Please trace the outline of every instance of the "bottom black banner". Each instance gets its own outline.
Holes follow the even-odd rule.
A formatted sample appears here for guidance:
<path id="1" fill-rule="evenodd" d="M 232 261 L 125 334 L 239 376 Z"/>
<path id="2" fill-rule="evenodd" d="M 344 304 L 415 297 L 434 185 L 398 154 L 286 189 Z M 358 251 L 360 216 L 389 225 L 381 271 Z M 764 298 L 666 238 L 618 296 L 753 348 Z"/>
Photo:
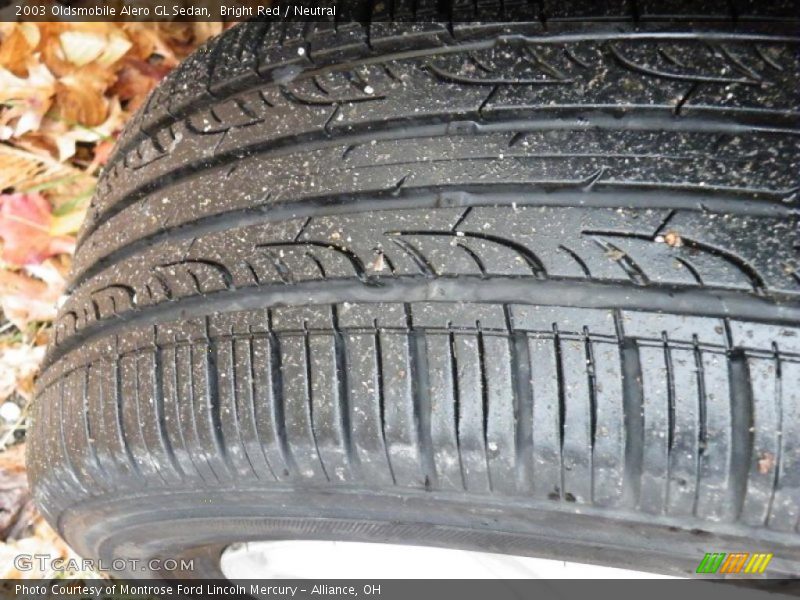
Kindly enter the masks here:
<path id="1" fill-rule="evenodd" d="M 144 580 L 5 580 L 0 583 L 0 599 L 26 598 L 77 600 L 134 600 L 200 598 L 248 599 L 345 600 L 358 597 L 385 600 L 435 600 L 455 598 L 466 600 L 490 598 L 494 600 L 562 600 L 576 598 L 645 598 L 649 600 L 743 600 L 753 598 L 775 600 L 800 596 L 800 580 L 579 580 L 368 580 L 222 580 L 166 581 Z"/>

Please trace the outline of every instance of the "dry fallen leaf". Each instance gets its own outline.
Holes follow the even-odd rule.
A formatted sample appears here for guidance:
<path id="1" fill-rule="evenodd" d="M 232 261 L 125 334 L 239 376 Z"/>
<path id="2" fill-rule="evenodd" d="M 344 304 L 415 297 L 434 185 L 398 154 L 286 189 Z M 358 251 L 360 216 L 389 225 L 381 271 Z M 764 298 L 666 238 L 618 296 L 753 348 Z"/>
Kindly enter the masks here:
<path id="1" fill-rule="evenodd" d="M 16 75 L 23 77 L 27 75 L 27 60 L 37 46 L 40 40 L 40 32 L 34 23 L 3 23 L 3 29 L 0 33 L 0 65 Z"/>
<path id="2" fill-rule="evenodd" d="M 39 579 L 52 577 L 54 573 L 41 570 L 39 561 L 33 559 L 30 570 L 21 571 L 14 566 L 14 558 L 21 554 L 34 555 L 46 555 L 51 560 L 58 558 L 67 560 L 79 558 L 37 512 L 32 502 L 27 485 L 24 460 L 25 448 L 24 444 L 18 444 L 0 453 L 0 541 L 0 571 L 0 577 L 4 579 Z"/>
<path id="3" fill-rule="evenodd" d="M 98 65 L 90 65 L 58 79 L 56 86 L 56 101 L 58 112 L 58 118 L 65 120 L 71 124 L 79 124 L 90 127 L 100 125 L 107 117 L 109 100 L 104 95 L 106 89 L 113 83 L 114 75 L 107 69 Z"/>
<path id="4" fill-rule="evenodd" d="M 27 344 L 19 344 L 0 349 L 0 402 L 4 401 L 16 392 L 26 399 L 30 399 L 33 386 L 33 379 L 44 356 L 45 346 L 34 346 Z"/>
<path id="5" fill-rule="evenodd" d="M 94 143 L 113 139 L 121 130 L 128 117 L 127 113 L 122 110 L 118 99 L 114 98 L 109 102 L 108 116 L 104 122 L 94 127 L 77 126 L 65 120 L 48 119 L 36 134 L 54 143 L 59 160 L 64 161 L 75 155 L 77 142 Z"/>
<path id="6" fill-rule="evenodd" d="M 668 231 L 664 236 L 664 242 L 668 245 L 672 247 L 679 247 L 683 245 L 682 238 L 677 232 L 673 231 Z"/>
<path id="7" fill-rule="evenodd" d="M 14 537 L 13 533 L 21 533 L 31 525 L 32 510 L 32 504 L 25 476 L 24 453 L 24 446 L 20 445 L 11 448 L 0 454 L 0 540 L 5 540 Z M 20 520 L 27 520 L 27 523 L 21 523 Z"/>
<path id="8" fill-rule="evenodd" d="M 106 36 L 98 33 L 87 31 L 79 31 L 70 30 L 62 32 L 59 36 L 59 40 L 64 58 L 69 62 L 77 66 L 84 66 L 100 57 L 104 50 L 107 42 Z"/>
<path id="9" fill-rule="evenodd" d="M 209 40 L 209 39 L 222 33 L 223 29 L 223 23 L 216 21 L 199 21 L 197 22 L 188 23 L 192 26 L 193 34 L 193 42 L 196 44 L 202 44 Z"/>
<path id="10" fill-rule="evenodd" d="M 63 253 L 73 253 L 75 242 L 73 238 L 66 236 L 52 236 L 50 232 L 52 216 L 51 206 L 40 193 L 30 193 L 24 194 L 16 193 L 14 194 L 0 194 L 0 235 L 3 239 L 2 259 L 13 265 L 19 266 L 38 263 L 51 256 Z"/>
<path id="11" fill-rule="evenodd" d="M 55 285 L 30 276 L 24 273 L 5 270 L 0 270 L 0 304 L 5 318 L 12 322 L 18 329 L 24 330 L 30 322 L 51 321 L 56 317 L 58 301 L 63 291 L 64 285 Z"/>
<path id="12" fill-rule="evenodd" d="M 44 116 L 50 108 L 55 91 L 56 81 L 52 74 L 45 65 L 38 63 L 38 55 L 33 55 L 27 62 L 28 75 L 24 77 L 19 77 L 7 69 L 0 68 L 0 105 L 5 106 L 0 113 L 0 139 L 6 140 L 38 129 Z"/>
<path id="13" fill-rule="evenodd" d="M 49 22 L 48 23 L 0 24 L 0 138 L 32 151 L 49 153 L 62 161 L 72 160 L 95 169 L 105 163 L 102 157 L 93 156 L 91 147 L 83 149 L 80 159 L 75 159 L 77 143 L 97 144 L 98 149 L 120 131 L 130 112 L 139 108 L 148 94 L 166 74 L 199 45 L 228 26 L 220 23 L 171 23 Z M 100 136 L 97 129 L 106 129 Z"/>
<path id="14" fill-rule="evenodd" d="M 133 44 L 122 32 L 115 30 L 104 32 L 99 31 L 67 30 L 59 34 L 60 45 L 65 59 L 75 65 L 81 67 L 96 61 L 100 66 L 108 67 L 124 56 Z"/>
<path id="15" fill-rule="evenodd" d="M 758 469 L 759 473 L 763 475 L 767 474 L 771 472 L 775 465 L 775 454 L 768 452 L 763 452 L 760 456 L 757 462 Z"/>
<path id="16" fill-rule="evenodd" d="M 0 226 L 3 259 L 0 263 L 0 308 L 4 322 L 0 326 L 0 407 L 21 404 L 19 397 L 29 397 L 50 330 L 46 325 L 32 329 L 31 323 L 53 321 L 65 287 L 65 278 L 74 244 L 70 235 L 78 229 L 96 181 L 93 173 L 107 163 L 114 141 L 132 112 L 141 106 L 148 94 L 175 66 L 207 38 L 220 32 L 223 25 L 212 23 L 108 23 L 52 22 L 44 23 L 0 23 L 0 141 Z M 0 545 L 0 577 L 46 578 L 55 575 L 36 570 L 21 572 L 13 568 L 13 558 L 20 553 L 41 554 L 64 558 L 76 557 L 51 528 L 36 514 L 16 483 L 3 487 L 4 473 L 13 473 L 25 486 L 21 448 L 11 448 L 9 453 L 0 451 L 0 531 L 10 538 Z M 16 466 L 8 469 L 2 458 L 14 458 Z M 1 434 L 0 447 L 14 437 Z"/>
<path id="17" fill-rule="evenodd" d="M 145 23 L 130 22 L 122 25 L 126 34 L 134 43 L 129 55 L 146 61 L 155 56 L 159 57 L 162 65 L 170 69 L 175 67 L 180 60 L 174 49 L 169 36 L 162 31 L 161 23 L 157 24 Z"/>
<path id="18" fill-rule="evenodd" d="M 625 252 L 617 248 L 608 248 L 605 252 L 606 256 L 610 258 L 611 260 L 616 261 L 620 261 L 628 255 Z"/>
<path id="19" fill-rule="evenodd" d="M 69 165 L 61 163 L 51 158 L 49 154 L 37 153 L 3 144 L 0 144 L 0 190 L 30 191 L 40 187 L 46 187 L 48 195 L 52 198 L 54 194 L 58 196 L 64 195 L 72 196 L 94 185 L 94 178 Z"/>
<path id="20" fill-rule="evenodd" d="M 672 247 L 679 247 L 683 246 L 683 241 L 679 233 L 675 231 L 671 230 L 662 235 L 657 235 L 654 240 L 658 243 L 665 243 Z"/>
<path id="21" fill-rule="evenodd" d="M 110 91 L 118 96 L 120 101 L 124 103 L 127 111 L 132 112 L 138 109 L 144 102 L 147 96 L 166 75 L 172 69 L 158 62 L 153 63 L 134 57 L 126 57 L 117 75 L 117 80 Z"/>
<path id="22" fill-rule="evenodd" d="M 68 268 L 68 264 L 59 264 L 54 258 L 43 263 L 19 272 L 0 270 L 0 303 L 4 316 L 20 330 L 25 330 L 30 322 L 50 322 L 56 317 L 57 306 L 65 287 L 66 282 L 65 275 Z M 47 340 L 37 340 L 36 343 L 45 343 Z"/>
<path id="23" fill-rule="evenodd" d="M 105 166 L 113 152 L 116 140 L 112 139 L 107 139 L 97 143 L 94 149 L 94 157 L 92 162 L 86 170 L 90 173 L 95 173 L 99 167 Z"/>
<path id="24" fill-rule="evenodd" d="M 373 261 L 369 265 L 370 269 L 377 272 L 382 272 L 385 267 L 385 260 L 383 252 L 377 252 Z"/>
<path id="25" fill-rule="evenodd" d="M 67 212 L 62 215 L 51 217 L 50 235 L 56 237 L 68 236 L 78 232 L 80 227 L 84 221 L 87 205 L 84 203 L 77 206 L 75 210 Z"/>
<path id="26" fill-rule="evenodd" d="M 121 29 L 119 24 L 110 22 L 52 22 L 48 23 L 37 23 L 40 29 L 41 41 L 38 48 L 42 54 L 42 60 L 58 78 L 75 72 L 79 68 L 92 63 L 101 63 L 106 66 L 110 65 L 130 48 L 129 43 L 124 44 L 124 48 L 120 42 L 131 42 Z"/>

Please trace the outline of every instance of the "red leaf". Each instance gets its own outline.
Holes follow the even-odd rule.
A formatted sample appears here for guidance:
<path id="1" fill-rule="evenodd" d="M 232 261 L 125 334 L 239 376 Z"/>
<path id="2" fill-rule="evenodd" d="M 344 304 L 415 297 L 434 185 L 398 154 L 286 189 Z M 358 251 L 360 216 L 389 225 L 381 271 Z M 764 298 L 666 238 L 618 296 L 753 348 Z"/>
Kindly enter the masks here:
<path id="1" fill-rule="evenodd" d="M 74 251 L 74 239 L 68 236 L 50 236 L 50 227 L 52 218 L 50 205 L 42 195 L 37 193 L 25 194 L 0 194 L 0 237 L 4 238 L 2 257 L 6 262 L 17 265 L 37 264 L 49 257 L 62 253 L 70 253 Z"/>

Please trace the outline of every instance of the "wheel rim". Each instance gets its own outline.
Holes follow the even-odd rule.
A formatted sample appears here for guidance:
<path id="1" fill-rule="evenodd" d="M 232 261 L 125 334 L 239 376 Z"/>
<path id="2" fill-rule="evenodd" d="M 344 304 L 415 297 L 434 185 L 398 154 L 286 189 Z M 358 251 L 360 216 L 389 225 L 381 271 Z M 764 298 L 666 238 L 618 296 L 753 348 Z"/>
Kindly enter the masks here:
<path id="1" fill-rule="evenodd" d="M 225 577 L 232 580 L 241 580 L 255 577 L 270 579 L 357 579 L 367 577 L 381 579 L 473 579 L 570 578 L 650 578 L 659 576 L 620 569 L 545 559 L 475 551 L 406 545 L 347 541 L 311 540 L 237 542 L 225 548 L 220 557 L 220 568 Z"/>

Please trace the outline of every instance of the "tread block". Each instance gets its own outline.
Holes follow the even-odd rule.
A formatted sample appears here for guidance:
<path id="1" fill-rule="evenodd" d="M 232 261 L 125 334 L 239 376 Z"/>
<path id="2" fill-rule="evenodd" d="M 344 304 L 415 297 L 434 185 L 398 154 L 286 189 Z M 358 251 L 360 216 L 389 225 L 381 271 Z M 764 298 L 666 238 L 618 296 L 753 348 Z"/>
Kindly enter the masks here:
<path id="1" fill-rule="evenodd" d="M 542 35 L 542 31 L 519 30 L 514 38 L 501 26 L 459 26 L 459 41 L 450 40 L 446 25 L 424 22 L 407 27 L 398 23 L 377 23 L 370 31 L 369 46 L 360 25 L 306 34 L 289 35 L 276 25 L 263 34 L 264 23 L 250 23 L 226 33 L 213 49 L 202 48 L 155 91 L 139 119 L 128 127 L 113 158 L 102 177 L 83 239 L 125 205 L 186 175 L 188 161 L 206 166 L 219 153 L 231 155 L 231 162 L 253 154 L 253 147 L 285 144 L 299 136 L 323 141 L 338 136 L 416 121 L 468 120 L 477 130 L 494 122 L 518 115 L 537 118 L 618 123 L 619 118 L 653 117 L 660 122 L 645 133 L 613 129 L 623 137 L 665 137 L 659 160 L 671 164 L 658 175 L 678 181 L 700 169 L 707 179 L 735 182 L 737 186 L 772 181 L 783 160 L 777 154 L 749 169 L 743 164 L 735 169 L 706 155 L 702 164 L 693 165 L 674 151 L 683 137 L 702 137 L 702 131 L 722 115 L 738 124 L 748 119 L 765 131 L 797 129 L 796 98 L 790 93 L 800 72 L 797 54 L 785 36 L 742 32 L 722 32 L 710 39 L 623 32 L 611 37 L 604 31 L 576 36 Z M 736 127 L 718 127 L 716 144 L 726 153 L 741 147 L 758 148 Z M 638 155 L 628 172 L 652 173 L 652 156 Z M 617 166 L 599 164 L 588 172 L 607 166 L 611 181 L 625 181 Z M 415 48 L 422 56 L 403 56 L 407 48 Z M 252 40 L 261 36 L 262 46 L 252 51 Z M 686 126 L 675 127 L 674 117 L 688 120 Z M 597 132 L 585 131 L 575 136 L 595 137 Z M 260 57 L 255 76 L 252 54 Z M 383 35 L 389 36 L 389 47 L 382 47 Z M 733 160 L 747 162 L 741 151 Z M 671 131 L 658 131 L 669 123 Z"/>
<path id="2" fill-rule="evenodd" d="M 685 210 L 674 210 L 512 206 L 390 210 L 262 222 L 151 245 L 127 258 L 121 258 L 82 283 L 66 301 L 57 324 L 57 343 L 62 343 L 80 330 L 100 325 L 117 315 L 178 299 L 262 285 L 290 286 L 297 283 L 352 278 L 365 285 L 375 285 L 380 278 L 427 277 L 506 277 L 616 283 L 620 282 L 644 288 L 740 290 L 754 296 L 799 294 L 800 284 L 786 266 L 794 261 L 797 218 L 735 217 Z M 722 321 L 698 323 L 696 318 L 667 319 L 668 326 L 645 320 L 652 329 L 646 336 L 634 315 L 622 324 L 634 334 L 659 340 L 665 330 L 670 338 L 692 343 L 689 334 L 697 333 L 702 343 L 726 346 Z M 498 313 L 478 316 L 486 328 L 504 327 L 504 316 Z M 738 242 L 755 231 L 763 243 Z M 615 333 L 608 313 L 603 328 L 606 335 Z M 791 348 L 795 343 L 788 333 L 780 335 Z"/>

